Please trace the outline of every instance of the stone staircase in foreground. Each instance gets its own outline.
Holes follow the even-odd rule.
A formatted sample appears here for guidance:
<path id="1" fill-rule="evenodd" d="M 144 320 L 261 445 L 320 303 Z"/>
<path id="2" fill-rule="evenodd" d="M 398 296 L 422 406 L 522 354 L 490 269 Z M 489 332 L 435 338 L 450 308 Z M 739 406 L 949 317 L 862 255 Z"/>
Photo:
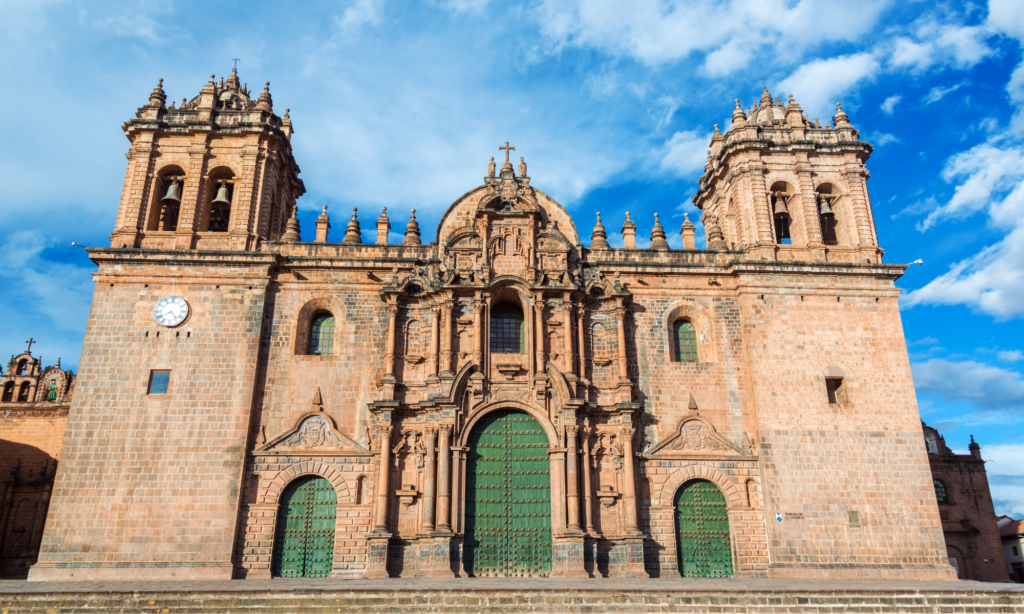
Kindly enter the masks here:
<path id="1" fill-rule="evenodd" d="M 471 614 L 481 613 L 514 614 L 540 613 L 563 614 L 615 613 L 620 614 L 733 612 L 750 614 L 867 612 L 876 613 L 1024 613 L 1024 586 L 970 583 L 847 583 L 830 585 L 816 582 L 675 581 L 593 582 L 496 582 L 419 580 L 404 582 L 383 580 L 368 586 L 366 581 L 340 582 L 237 581 L 233 582 L 57 583 L 0 582 L 0 614 L 93 612 L 164 614 L 205 613 L 232 614 L 266 613 Z"/>

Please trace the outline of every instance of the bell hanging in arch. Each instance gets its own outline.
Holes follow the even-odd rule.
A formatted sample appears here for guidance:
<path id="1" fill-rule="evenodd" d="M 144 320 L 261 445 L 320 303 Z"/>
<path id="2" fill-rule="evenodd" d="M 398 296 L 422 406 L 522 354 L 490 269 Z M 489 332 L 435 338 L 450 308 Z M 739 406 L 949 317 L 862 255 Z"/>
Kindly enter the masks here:
<path id="1" fill-rule="evenodd" d="M 217 203 L 230 204 L 230 200 L 228 198 L 228 193 L 226 183 L 220 182 L 218 190 L 216 196 L 212 202 Z"/>
<path id="2" fill-rule="evenodd" d="M 178 181 L 173 181 L 169 187 L 165 196 L 161 200 L 162 202 L 170 204 L 180 204 L 181 199 L 180 196 L 180 190 Z"/>
<path id="3" fill-rule="evenodd" d="M 777 218 L 785 218 L 790 216 L 786 203 L 785 194 L 781 192 L 775 192 L 773 195 L 775 204 L 774 215 Z"/>
<path id="4" fill-rule="evenodd" d="M 830 205 L 830 198 L 823 196 L 819 196 L 819 214 L 824 217 L 834 217 L 834 213 Z"/>

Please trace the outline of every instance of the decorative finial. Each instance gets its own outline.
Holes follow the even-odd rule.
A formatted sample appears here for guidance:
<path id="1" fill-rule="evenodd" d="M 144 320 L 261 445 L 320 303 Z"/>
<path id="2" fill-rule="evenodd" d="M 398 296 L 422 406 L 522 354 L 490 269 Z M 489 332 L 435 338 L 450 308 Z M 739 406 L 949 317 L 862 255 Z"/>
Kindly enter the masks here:
<path id="1" fill-rule="evenodd" d="M 211 74 L 210 77 L 209 85 L 216 85 L 215 78 L 216 80 L 215 74 Z"/>
<path id="2" fill-rule="evenodd" d="M 181 106 L 180 108 L 184 109 L 186 106 L 187 102 L 187 98 L 183 97 L 182 100 Z"/>
<path id="3" fill-rule="evenodd" d="M 322 211 L 321 215 L 326 215 L 327 211 L 327 205 L 323 205 Z"/>
<path id="4" fill-rule="evenodd" d="M 520 157 L 520 161 L 518 166 L 519 176 L 522 177 L 527 177 L 527 166 L 525 162 L 524 157 Z"/>
<path id="5" fill-rule="evenodd" d="M 716 122 L 716 124 L 714 124 L 714 134 L 719 134 L 719 126 Z"/>
<path id="6" fill-rule="evenodd" d="M 590 249 L 610 249 L 610 246 L 607 240 L 607 235 L 604 227 L 601 222 L 600 212 L 596 212 L 596 223 L 592 231 L 591 244 Z"/>
<path id="7" fill-rule="evenodd" d="M 419 226 L 416 217 L 416 210 L 412 208 L 410 219 L 407 225 L 404 239 L 401 245 L 421 245 L 420 232 Z"/>
<path id="8" fill-rule="evenodd" d="M 357 217 L 357 207 L 352 207 L 352 217 L 347 225 L 346 234 L 342 242 L 344 244 L 361 244 L 361 229 Z"/>
<path id="9" fill-rule="evenodd" d="M 650 249 L 659 250 L 668 250 L 669 246 L 666 239 L 666 234 L 663 227 L 660 225 L 659 214 L 654 213 L 655 223 L 652 229 Z"/>

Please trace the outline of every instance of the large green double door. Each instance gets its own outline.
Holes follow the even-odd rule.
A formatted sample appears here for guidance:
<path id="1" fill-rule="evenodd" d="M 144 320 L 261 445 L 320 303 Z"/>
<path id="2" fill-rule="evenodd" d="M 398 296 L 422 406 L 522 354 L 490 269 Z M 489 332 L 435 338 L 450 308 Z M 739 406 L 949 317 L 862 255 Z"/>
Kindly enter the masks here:
<path id="1" fill-rule="evenodd" d="M 688 483 L 679 491 L 676 501 L 676 511 L 677 549 L 679 570 L 684 577 L 724 577 L 733 575 L 732 553 L 726 502 L 724 495 L 713 483 L 702 480 L 695 480 Z"/>
<path id="2" fill-rule="evenodd" d="M 470 432 L 466 481 L 464 564 L 468 573 L 478 577 L 487 576 L 519 577 L 549 575 L 552 567 L 550 465 L 548 437 L 538 422 L 526 413 L 508 410 L 500 410 L 484 417 Z"/>
<path id="3" fill-rule="evenodd" d="M 282 494 L 277 521 L 272 559 L 272 575 L 280 577 L 328 577 L 331 571 L 333 562 L 337 496 L 333 485 L 324 478 L 313 476 L 304 476 L 290 483 Z"/>

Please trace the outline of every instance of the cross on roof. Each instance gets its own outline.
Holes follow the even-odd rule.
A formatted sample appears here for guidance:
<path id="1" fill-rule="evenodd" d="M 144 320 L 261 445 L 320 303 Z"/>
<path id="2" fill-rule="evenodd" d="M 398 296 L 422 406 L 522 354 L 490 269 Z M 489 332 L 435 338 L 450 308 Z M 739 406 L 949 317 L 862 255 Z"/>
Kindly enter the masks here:
<path id="1" fill-rule="evenodd" d="M 28 348 L 26 353 L 30 354 L 31 352 L 31 345 L 36 342 L 31 336 L 30 338 L 26 343 L 28 344 Z"/>
<path id="2" fill-rule="evenodd" d="M 234 68 L 233 68 L 236 72 L 237 68 L 237 62 L 241 60 L 237 58 L 235 58 L 232 60 L 234 63 Z"/>
<path id="3" fill-rule="evenodd" d="M 762 77 L 761 79 L 763 83 L 764 90 L 766 91 L 766 78 Z"/>
<path id="4" fill-rule="evenodd" d="M 505 163 L 510 163 L 509 154 L 510 150 L 515 150 L 515 147 L 513 146 L 510 147 L 507 140 L 504 147 L 499 146 L 499 150 L 504 150 L 506 155 Z"/>

